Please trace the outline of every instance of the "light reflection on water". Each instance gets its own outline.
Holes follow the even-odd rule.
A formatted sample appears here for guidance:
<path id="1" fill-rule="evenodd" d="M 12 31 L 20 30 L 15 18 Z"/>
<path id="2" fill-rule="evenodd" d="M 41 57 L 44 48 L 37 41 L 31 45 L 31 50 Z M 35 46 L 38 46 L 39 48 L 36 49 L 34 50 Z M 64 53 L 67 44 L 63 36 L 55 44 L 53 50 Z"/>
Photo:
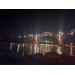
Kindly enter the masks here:
<path id="1" fill-rule="evenodd" d="M 70 48 L 71 52 L 70 50 L 70 55 L 73 56 L 72 46 L 71 48 L 70 46 Z"/>
<path id="2" fill-rule="evenodd" d="M 41 54 L 45 55 L 45 53 L 54 51 L 55 52 L 56 52 L 61 55 L 63 53 L 64 53 L 71 56 L 75 56 L 75 47 L 69 47 L 59 46 L 48 44 L 40 44 L 26 43 L 14 43 L 10 42 L 12 43 L 8 44 L 9 45 L 9 49 L 12 51 L 15 51 L 21 54 L 22 56 L 27 55 L 33 55 L 37 53 L 43 53 Z M 4 46 L 5 46 L 5 45 L 4 44 Z M 8 47 L 7 46 L 7 48 L 8 48 Z"/>
<path id="3" fill-rule="evenodd" d="M 58 46 L 57 53 L 61 55 L 62 54 L 61 47 L 62 46 Z"/>

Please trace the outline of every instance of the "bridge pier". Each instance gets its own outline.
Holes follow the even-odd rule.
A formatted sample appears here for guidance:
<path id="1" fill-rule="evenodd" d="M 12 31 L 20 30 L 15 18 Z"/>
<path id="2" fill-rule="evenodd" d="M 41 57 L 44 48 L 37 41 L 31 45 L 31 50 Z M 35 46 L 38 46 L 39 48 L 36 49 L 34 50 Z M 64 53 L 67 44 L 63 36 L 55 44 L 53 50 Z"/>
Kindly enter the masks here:
<path id="1" fill-rule="evenodd" d="M 61 41 L 60 40 L 59 45 L 63 45 L 63 42 Z"/>

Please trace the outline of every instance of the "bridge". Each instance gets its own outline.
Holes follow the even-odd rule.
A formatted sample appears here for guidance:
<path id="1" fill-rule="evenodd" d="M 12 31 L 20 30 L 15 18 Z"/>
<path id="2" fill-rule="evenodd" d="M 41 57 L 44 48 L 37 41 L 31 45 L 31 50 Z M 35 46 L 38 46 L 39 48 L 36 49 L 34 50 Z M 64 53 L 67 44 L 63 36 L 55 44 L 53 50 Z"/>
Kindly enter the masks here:
<path id="1" fill-rule="evenodd" d="M 29 40 L 26 41 L 30 40 L 28 41 L 33 41 L 33 39 L 35 43 L 36 41 L 36 43 L 41 41 L 43 37 L 44 38 L 46 36 L 50 36 L 50 37 L 54 36 L 58 41 L 59 45 L 63 45 L 63 41 L 69 36 L 67 35 L 72 35 L 73 37 L 75 30 L 75 28 L 73 29 L 68 33 L 66 35 L 59 33 L 60 34 L 55 34 L 49 31 L 46 31 L 40 34 L 40 35 L 29 34 L 25 37 Z"/>

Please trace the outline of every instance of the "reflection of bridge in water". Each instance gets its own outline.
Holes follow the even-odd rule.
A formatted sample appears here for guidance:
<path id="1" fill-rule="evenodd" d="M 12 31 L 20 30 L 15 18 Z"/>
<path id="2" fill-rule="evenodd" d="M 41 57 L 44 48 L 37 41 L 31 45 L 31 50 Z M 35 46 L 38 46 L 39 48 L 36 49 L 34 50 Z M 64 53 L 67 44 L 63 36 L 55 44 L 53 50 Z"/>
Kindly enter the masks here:
<path id="1" fill-rule="evenodd" d="M 41 44 L 27 43 L 10 43 L 10 50 L 13 51 L 14 51 L 14 50 L 22 55 L 22 56 L 27 55 L 33 55 L 37 53 L 42 53 L 44 55 L 48 52 L 53 52 L 53 51 L 61 55 L 63 53 L 67 54 L 71 56 L 75 55 L 75 51 L 74 53 L 75 49 L 75 47 L 70 46 L 70 47 L 59 46 L 55 45 L 47 44 Z M 15 49 L 16 46 L 16 51 Z"/>
<path id="2" fill-rule="evenodd" d="M 57 40 L 60 46 L 61 45 L 62 45 L 64 40 L 69 36 L 67 35 L 72 35 L 73 37 L 75 30 L 75 29 L 72 29 L 70 32 L 65 35 L 60 33 L 61 34 L 55 34 L 49 31 L 44 32 L 40 35 L 38 35 L 30 34 L 26 35 L 26 40 L 24 40 L 28 42 L 29 41 L 38 43 L 41 42 L 42 38 L 47 37 L 47 36 L 50 37 L 55 37 Z M 54 43 L 51 41 L 45 41 L 45 43 Z"/>

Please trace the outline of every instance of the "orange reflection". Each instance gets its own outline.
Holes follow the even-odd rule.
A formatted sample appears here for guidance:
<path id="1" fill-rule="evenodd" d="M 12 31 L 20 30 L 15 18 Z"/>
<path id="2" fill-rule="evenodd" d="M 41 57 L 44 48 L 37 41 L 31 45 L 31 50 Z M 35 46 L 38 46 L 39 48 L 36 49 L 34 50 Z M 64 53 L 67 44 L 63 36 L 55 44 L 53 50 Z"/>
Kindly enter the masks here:
<path id="1" fill-rule="evenodd" d="M 70 50 L 70 55 L 73 56 L 72 46 L 71 48 L 70 46 L 70 48 L 71 52 Z"/>
<path id="2" fill-rule="evenodd" d="M 41 45 L 40 44 L 39 48 L 40 46 L 39 53 L 41 53 Z"/>
<path id="3" fill-rule="evenodd" d="M 41 54 L 45 55 L 45 46 L 43 44 L 43 53 Z"/>
<path id="4" fill-rule="evenodd" d="M 36 49 L 37 45 L 35 43 L 34 48 L 34 55 L 36 53 Z"/>
<path id="5" fill-rule="evenodd" d="M 30 56 L 32 53 L 32 44 L 30 44 Z"/>
<path id="6" fill-rule="evenodd" d="M 51 52 L 51 46 L 50 44 L 47 48 L 47 52 Z"/>
<path id="7" fill-rule="evenodd" d="M 59 43 L 60 41 L 60 33 L 59 35 Z"/>
<path id="8" fill-rule="evenodd" d="M 37 41 L 37 35 L 35 38 L 35 41 Z"/>

